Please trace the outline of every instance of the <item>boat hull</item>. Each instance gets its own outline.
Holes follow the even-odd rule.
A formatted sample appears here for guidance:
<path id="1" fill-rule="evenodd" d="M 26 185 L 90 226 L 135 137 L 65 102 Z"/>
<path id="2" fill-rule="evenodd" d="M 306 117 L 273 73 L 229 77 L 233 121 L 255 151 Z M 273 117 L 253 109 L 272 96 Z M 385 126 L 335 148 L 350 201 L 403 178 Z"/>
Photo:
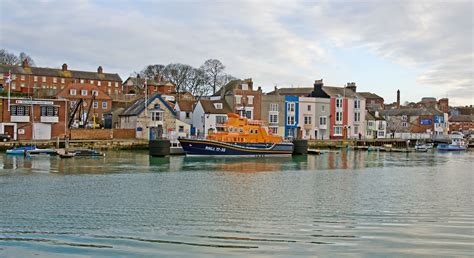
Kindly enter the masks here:
<path id="1" fill-rule="evenodd" d="M 442 151 L 465 151 L 467 150 L 467 146 L 454 145 L 448 144 L 440 144 L 437 146 L 437 150 Z"/>
<path id="2" fill-rule="evenodd" d="M 215 141 L 206 140 L 184 139 L 179 139 L 181 145 L 184 151 L 187 156 L 260 156 L 287 156 L 292 155 L 293 149 L 293 144 L 291 143 L 268 144 L 264 143 L 243 144 L 219 142 Z"/>

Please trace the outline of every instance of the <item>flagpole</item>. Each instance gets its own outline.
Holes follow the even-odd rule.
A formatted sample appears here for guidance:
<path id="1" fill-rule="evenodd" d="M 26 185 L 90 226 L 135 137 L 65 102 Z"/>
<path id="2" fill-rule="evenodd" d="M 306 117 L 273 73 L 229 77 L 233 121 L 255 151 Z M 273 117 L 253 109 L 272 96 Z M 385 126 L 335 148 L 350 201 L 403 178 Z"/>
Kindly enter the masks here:
<path id="1" fill-rule="evenodd" d="M 12 82 L 11 74 L 11 70 L 9 70 L 8 81 L 8 112 L 10 112 L 10 108 L 11 102 L 10 104 L 11 100 L 10 100 L 11 98 L 11 80 Z"/>

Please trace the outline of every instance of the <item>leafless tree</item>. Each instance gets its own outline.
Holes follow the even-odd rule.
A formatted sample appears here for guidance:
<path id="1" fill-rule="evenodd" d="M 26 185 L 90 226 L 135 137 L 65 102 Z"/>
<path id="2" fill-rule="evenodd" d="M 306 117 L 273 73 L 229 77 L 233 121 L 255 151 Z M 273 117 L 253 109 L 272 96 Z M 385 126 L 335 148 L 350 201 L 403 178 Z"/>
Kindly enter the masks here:
<path id="1" fill-rule="evenodd" d="M 20 60 L 15 54 L 11 53 L 4 49 L 1 49 L 0 52 L 0 64 L 14 65 L 18 65 L 20 62 Z"/>
<path id="2" fill-rule="evenodd" d="M 164 75 L 165 78 L 176 86 L 176 90 L 177 92 L 181 92 L 186 86 L 187 82 L 191 76 L 194 68 L 188 65 L 184 64 L 176 63 L 172 63 L 174 64 L 168 64 L 163 71 Z"/>
<path id="3" fill-rule="evenodd" d="M 36 66 L 36 65 L 33 59 L 27 54 L 23 52 L 22 51 L 19 55 L 19 61 L 20 63 L 24 61 L 26 59 L 28 61 L 28 65 L 31 66 Z"/>
<path id="4" fill-rule="evenodd" d="M 157 64 L 153 65 L 149 65 L 144 68 L 140 73 L 141 78 L 154 79 L 157 77 L 159 78 L 164 75 L 164 72 L 165 66 L 161 64 Z"/>
<path id="5" fill-rule="evenodd" d="M 222 75 L 224 75 L 224 71 L 225 67 L 219 60 L 215 59 L 210 59 L 205 61 L 205 62 L 201 67 L 201 68 L 205 73 L 209 85 L 212 86 L 213 92 L 214 94 L 218 88 L 222 87 Z"/>

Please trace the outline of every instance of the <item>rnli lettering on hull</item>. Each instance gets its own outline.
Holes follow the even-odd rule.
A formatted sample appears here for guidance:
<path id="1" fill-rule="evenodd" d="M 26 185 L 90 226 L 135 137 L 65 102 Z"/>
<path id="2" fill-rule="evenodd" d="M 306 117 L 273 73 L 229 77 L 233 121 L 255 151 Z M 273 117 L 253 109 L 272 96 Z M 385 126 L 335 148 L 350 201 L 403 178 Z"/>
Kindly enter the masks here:
<path id="1" fill-rule="evenodd" d="M 226 148 L 215 147 L 207 146 L 206 145 L 205 150 L 216 152 L 226 152 Z"/>

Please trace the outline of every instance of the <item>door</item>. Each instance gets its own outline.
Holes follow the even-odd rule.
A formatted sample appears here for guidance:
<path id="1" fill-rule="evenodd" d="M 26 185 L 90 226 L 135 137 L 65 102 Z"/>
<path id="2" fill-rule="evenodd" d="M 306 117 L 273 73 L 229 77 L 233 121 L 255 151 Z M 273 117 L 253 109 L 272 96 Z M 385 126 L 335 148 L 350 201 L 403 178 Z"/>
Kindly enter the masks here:
<path id="1" fill-rule="evenodd" d="M 9 135 L 12 138 L 10 139 L 14 139 L 14 126 L 12 125 L 5 125 L 4 128 L 4 133 Z"/>
<path id="2" fill-rule="evenodd" d="M 51 138 L 51 124 L 41 123 L 34 123 L 33 126 L 33 139 L 38 140 L 50 140 Z"/>

